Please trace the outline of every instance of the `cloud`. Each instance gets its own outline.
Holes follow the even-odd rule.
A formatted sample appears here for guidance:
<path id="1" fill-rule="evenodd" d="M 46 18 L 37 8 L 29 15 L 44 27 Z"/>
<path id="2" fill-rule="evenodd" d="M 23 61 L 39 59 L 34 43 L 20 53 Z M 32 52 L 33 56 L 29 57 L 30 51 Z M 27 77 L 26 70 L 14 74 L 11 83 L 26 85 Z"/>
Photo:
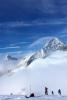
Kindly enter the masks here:
<path id="1" fill-rule="evenodd" d="M 24 26 L 31 26 L 33 24 L 29 23 L 26 23 L 22 21 L 16 21 L 14 22 L 10 22 L 0 23 L 0 27 L 11 28 Z"/>
<path id="2" fill-rule="evenodd" d="M 1 77 L 8 74 L 10 72 L 8 71 L 0 71 L 0 77 Z"/>
<path id="3" fill-rule="evenodd" d="M 10 46 L 14 46 L 23 45 L 30 43 L 31 42 L 20 42 L 16 43 L 10 44 Z"/>
<path id="4" fill-rule="evenodd" d="M 64 24 L 67 25 L 67 17 L 63 17 L 65 18 L 59 18 L 53 19 L 49 19 L 43 20 L 45 19 L 38 19 L 33 21 L 32 24 L 35 25 L 60 25 Z"/>
<path id="5" fill-rule="evenodd" d="M 26 22 L 20 21 L 10 22 L 0 23 L 0 28 L 9 28 L 22 27 L 26 27 L 35 26 L 48 25 L 56 25 L 67 24 L 67 17 L 63 18 L 57 19 L 49 19 L 51 20 L 45 19 L 47 20 L 43 19 L 38 19 L 34 20 L 31 22 Z"/>
<path id="6" fill-rule="evenodd" d="M 67 37 L 67 34 L 63 34 L 58 37 L 63 38 Z"/>
<path id="7" fill-rule="evenodd" d="M 60 32 L 60 33 L 59 37 L 62 38 L 66 38 L 67 36 L 67 26 L 63 28 Z"/>
<path id="8" fill-rule="evenodd" d="M 5 47 L 1 48 L 0 46 L 0 49 L 4 49 L 2 50 L 7 49 L 17 49 L 21 47 L 17 46 L 13 47 L 15 46 L 11 47 Z"/>

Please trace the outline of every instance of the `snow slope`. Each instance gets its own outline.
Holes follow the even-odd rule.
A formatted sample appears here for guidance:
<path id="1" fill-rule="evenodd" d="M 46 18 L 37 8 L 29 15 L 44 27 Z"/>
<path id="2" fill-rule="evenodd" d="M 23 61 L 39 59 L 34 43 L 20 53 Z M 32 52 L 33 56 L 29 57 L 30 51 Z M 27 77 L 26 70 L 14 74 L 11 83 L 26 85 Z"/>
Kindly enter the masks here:
<path id="1" fill-rule="evenodd" d="M 51 91 L 54 90 L 54 92 L 57 96 L 58 95 L 57 92 L 58 89 L 61 88 L 62 92 L 63 95 L 67 95 L 67 77 L 66 79 L 67 75 L 67 51 L 64 51 L 58 50 L 54 52 L 51 55 L 44 59 L 42 58 L 40 58 L 32 62 L 29 66 L 30 67 L 25 68 L 27 67 L 23 67 L 23 69 L 19 68 L 19 69 L 14 70 L 14 74 L 12 75 L 9 74 L 4 76 L 0 78 L 0 92 L 1 90 L 0 94 L 8 94 L 12 93 L 17 94 L 28 94 L 29 96 L 30 92 L 33 92 L 37 94 L 35 95 L 44 95 L 44 88 L 46 85 L 49 89 L 49 94 L 51 94 Z"/>
<path id="2" fill-rule="evenodd" d="M 15 69 L 18 62 L 19 64 L 19 59 L 17 59 L 6 54 L 0 54 L 0 76 L 4 75 L 11 72 L 12 69 L 13 71 L 14 67 Z"/>
<path id="3" fill-rule="evenodd" d="M 42 42 L 43 44 L 42 48 L 38 49 L 39 50 L 23 57 L 20 59 L 10 55 L 0 55 L 0 86 L 0 94 L 11 94 L 9 93 L 17 94 L 21 94 L 25 95 L 25 94 L 29 95 L 32 91 L 33 92 L 37 95 L 44 95 L 44 88 L 46 85 L 49 89 L 49 94 L 50 96 L 52 89 L 54 92 L 54 94 L 58 95 L 57 92 L 59 88 L 62 90 L 62 94 L 65 95 L 67 95 L 67 78 L 66 80 L 67 74 L 67 46 L 58 39 L 56 38 L 50 38 L 49 41 L 46 37 L 47 42 L 45 42 L 45 43 L 39 40 L 39 42 L 35 42 L 31 47 L 33 47 L 35 44 L 40 45 L 38 44 Z M 45 39 L 42 40 L 45 41 Z"/>

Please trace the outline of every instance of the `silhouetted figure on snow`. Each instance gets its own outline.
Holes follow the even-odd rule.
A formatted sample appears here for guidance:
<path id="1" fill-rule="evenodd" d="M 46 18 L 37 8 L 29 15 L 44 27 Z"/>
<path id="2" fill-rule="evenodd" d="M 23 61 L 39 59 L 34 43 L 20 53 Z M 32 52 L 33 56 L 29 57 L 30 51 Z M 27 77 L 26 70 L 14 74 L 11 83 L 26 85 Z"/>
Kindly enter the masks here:
<path id="1" fill-rule="evenodd" d="M 32 93 L 31 92 L 30 97 L 34 97 L 34 93 Z"/>
<path id="2" fill-rule="evenodd" d="M 52 95 L 54 95 L 54 92 L 52 90 Z"/>
<path id="3" fill-rule="evenodd" d="M 13 94 L 14 93 L 10 93 L 11 97 Z"/>
<path id="4" fill-rule="evenodd" d="M 45 95 L 48 95 L 48 89 L 49 88 L 45 87 Z"/>
<path id="5" fill-rule="evenodd" d="M 25 95 L 26 98 L 35 97 L 34 93 L 31 93 L 29 96 Z"/>
<path id="6" fill-rule="evenodd" d="M 60 96 L 61 94 L 61 90 L 59 88 L 58 93 Z"/>

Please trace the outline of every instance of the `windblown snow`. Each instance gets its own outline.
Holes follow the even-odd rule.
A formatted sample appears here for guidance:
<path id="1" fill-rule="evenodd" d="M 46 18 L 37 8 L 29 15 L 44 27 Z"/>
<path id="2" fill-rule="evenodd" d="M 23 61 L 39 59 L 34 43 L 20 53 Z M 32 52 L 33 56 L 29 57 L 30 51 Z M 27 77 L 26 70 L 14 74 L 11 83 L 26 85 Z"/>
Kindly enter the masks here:
<path id="1" fill-rule="evenodd" d="M 25 95 L 29 95 L 32 91 L 33 92 L 37 95 L 44 95 L 44 87 L 47 86 L 49 91 L 49 95 L 51 95 L 51 91 L 53 90 L 55 95 L 59 95 L 58 94 L 57 92 L 59 88 L 61 89 L 62 93 L 62 95 L 67 95 L 67 50 L 60 47 L 62 47 L 65 45 L 61 42 L 56 45 L 59 45 L 61 44 L 61 46 L 57 46 L 58 48 L 57 50 L 56 48 L 54 49 L 53 47 L 55 46 L 57 42 L 53 42 L 51 43 L 56 43 L 51 47 L 50 45 L 50 48 L 53 48 L 52 50 L 52 52 L 48 53 L 50 52 L 45 51 L 45 48 L 44 50 L 43 48 L 44 52 L 42 51 L 41 52 L 42 48 L 38 51 L 37 51 L 33 53 L 29 55 L 31 56 L 26 56 L 21 59 L 16 61 L 14 57 L 9 57 L 14 59 L 7 60 L 7 62 L 2 61 L 3 65 L 3 66 L 1 70 L 1 66 L 0 67 L 1 72 L 3 72 L 2 74 L 0 73 L 1 74 L 0 81 L 0 93 L 1 95 L 5 94 L 9 94 L 11 93 L 21 95 L 21 94 Z M 6 69 L 10 68 L 10 70 L 6 70 L 8 71 L 4 74 L 3 74 L 4 72 L 2 70 L 6 71 L 4 69 L 4 68 Z M 9 68 L 9 64 L 10 62 L 10 66 Z M 66 99 L 62 99 L 60 100 L 64 100 Z M 44 54 L 44 55 L 43 57 L 43 52 Z M 39 57 L 38 55 L 39 53 Z M 0 64 L 1 65 L 1 61 Z M 53 100 L 52 98 L 51 100 Z M 59 100 L 58 98 L 57 100 Z"/>

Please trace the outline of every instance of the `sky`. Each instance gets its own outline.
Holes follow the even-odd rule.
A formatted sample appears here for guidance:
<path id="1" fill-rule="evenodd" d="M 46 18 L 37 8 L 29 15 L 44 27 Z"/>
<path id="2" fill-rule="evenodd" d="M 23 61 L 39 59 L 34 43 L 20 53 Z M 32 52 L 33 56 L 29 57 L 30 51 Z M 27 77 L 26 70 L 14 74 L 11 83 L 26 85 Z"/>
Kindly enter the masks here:
<path id="1" fill-rule="evenodd" d="M 0 0 L 0 53 L 5 52 L 10 52 L 21 51 L 19 50 L 25 51 L 27 47 L 28 46 L 32 43 L 38 39 L 42 37 L 51 36 L 55 36 L 59 38 L 64 42 L 67 43 L 67 39 L 66 41 L 67 35 L 67 10 L 66 12 L 67 6 L 67 0 Z"/>

